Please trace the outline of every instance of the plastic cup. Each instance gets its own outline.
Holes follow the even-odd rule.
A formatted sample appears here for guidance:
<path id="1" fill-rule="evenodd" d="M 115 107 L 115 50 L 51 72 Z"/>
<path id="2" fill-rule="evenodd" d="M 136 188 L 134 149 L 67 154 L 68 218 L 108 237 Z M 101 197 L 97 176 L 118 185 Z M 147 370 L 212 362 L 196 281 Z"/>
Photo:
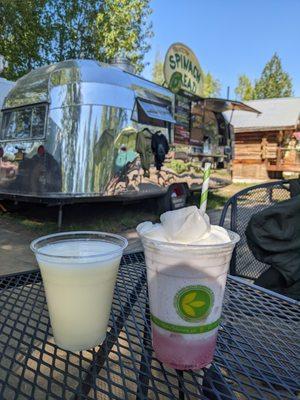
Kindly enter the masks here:
<path id="1" fill-rule="evenodd" d="M 152 329 L 152 343 L 157 358 L 168 366 L 181 370 L 191 369 L 195 370 L 203 368 L 212 362 L 215 349 L 218 329 L 221 313 L 227 274 L 233 249 L 240 237 L 235 233 L 227 230 L 230 237 L 230 242 L 222 244 L 210 245 L 190 245 L 162 242 L 142 236 L 141 237 L 145 253 Z"/>
<path id="2" fill-rule="evenodd" d="M 111 307 L 116 278 L 123 251 L 127 245 L 127 240 L 120 236 L 101 232 L 65 232 L 42 237 L 31 242 L 31 248 L 35 255 L 40 268 L 45 290 L 51 323 L 56 344 L 65 350 L 78 351 L 90 349 L 102 343 L 105 338 Z"/>

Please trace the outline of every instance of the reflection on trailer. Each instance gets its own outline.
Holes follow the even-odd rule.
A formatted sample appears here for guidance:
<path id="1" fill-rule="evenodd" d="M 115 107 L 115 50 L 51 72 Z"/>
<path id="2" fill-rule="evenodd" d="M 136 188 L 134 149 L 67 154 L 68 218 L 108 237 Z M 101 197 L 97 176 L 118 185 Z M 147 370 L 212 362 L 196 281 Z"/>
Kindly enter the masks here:
<path id="1" fill-rule="evenodd" d="M 199 126 L 213 132 L 206 137 L 207 143 L 198 137 L 196 121 L 191 132 L 195 145 L 178 140 L 178 133 L 174 127 L 175 95 L 167 89 L 116 67 L 89 60 L 71 60 L 36 69 L 17 81 L 6 97 L 3 104 L 0 143 L 0 197 L 24 200 L 64 203 L 68 202 L 117 198 L 152 197 L 166 193 L 180 196 L 188 189 L 200 188 L 202 180 L 201 161 L 210 156 L 208 148 L 214 139 L 215 148 L 221 150 L 215 160 L 223 162 L 231 157 L 225 148 L 230 148 L 229 126 L 222 115 L 219 101 L 207 103 L 207 115 L 203 115 L 203 103 L 193 102 L 195 121 L 200 119 Z"/>

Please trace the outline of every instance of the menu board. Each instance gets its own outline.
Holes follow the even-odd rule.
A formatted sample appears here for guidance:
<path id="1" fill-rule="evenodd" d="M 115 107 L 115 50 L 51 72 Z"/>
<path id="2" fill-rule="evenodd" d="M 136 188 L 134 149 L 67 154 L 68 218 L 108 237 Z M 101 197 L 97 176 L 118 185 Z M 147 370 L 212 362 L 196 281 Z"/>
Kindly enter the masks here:
<path id="1" fill-rule="evenodd" d="M 185 97 L 180 95 L 176 95 L 175 102 L 175 118 L 177 122 L 174 127 L 174 142 L 180 144 L 189 144 L 190 138 L 190 125 L 191 101 Z"/>

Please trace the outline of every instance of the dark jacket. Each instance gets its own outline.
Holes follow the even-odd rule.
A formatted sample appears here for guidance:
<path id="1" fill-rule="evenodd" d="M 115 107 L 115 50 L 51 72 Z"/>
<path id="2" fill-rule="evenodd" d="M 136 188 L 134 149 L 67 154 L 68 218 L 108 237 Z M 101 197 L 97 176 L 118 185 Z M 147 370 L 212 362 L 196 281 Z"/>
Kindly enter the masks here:
<path id="1" fill-rule="evenodd" d="M 249 247 L 252 251 L 256 259 L 271 266 L 268 270 L 261 275 L 255 282 L 258 285 L 280 293 L 295 299 L 300 300 L 300 194 L 290 199 L 274 205 L 252 216 L 246 230 L 246 235 Z"/>
<path id="2" fill-rule="evenodd" d="M 162 166 L 166 156 L 169 150 L 169 145 L 165 135 L 156 132 L 152 137 L 151 145 L 152 151 L 154 155 L 155 163 L 157 170 L 160 170 Z"/>

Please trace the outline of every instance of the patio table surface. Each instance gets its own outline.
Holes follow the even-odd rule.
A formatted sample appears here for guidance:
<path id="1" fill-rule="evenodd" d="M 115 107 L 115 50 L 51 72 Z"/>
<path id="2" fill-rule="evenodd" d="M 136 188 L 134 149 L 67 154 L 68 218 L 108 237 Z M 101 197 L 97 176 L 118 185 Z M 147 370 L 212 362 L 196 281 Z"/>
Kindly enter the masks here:
<path id="1" fill-rule="evenodd" d="M 157 360 L 152 350 L 145 263 L 143 252 L 123 256 L 119 271 L 109 323 L 107 337 L 103 344 L 89 351 L 73 353 L 59 349 L 54 342 L 42 283 L 39 270 L 0 277 L 0 400 L 75 399 L 111 400 L 116 399 L 258 399 L 296 399 L 299 394 L 300 370 L 300 326 L 299 303 L 267 292 L 233 277 L 228 277 L 221 325 L 213 364 L 208 369 L 180 372 L 166 367 Z"/>

